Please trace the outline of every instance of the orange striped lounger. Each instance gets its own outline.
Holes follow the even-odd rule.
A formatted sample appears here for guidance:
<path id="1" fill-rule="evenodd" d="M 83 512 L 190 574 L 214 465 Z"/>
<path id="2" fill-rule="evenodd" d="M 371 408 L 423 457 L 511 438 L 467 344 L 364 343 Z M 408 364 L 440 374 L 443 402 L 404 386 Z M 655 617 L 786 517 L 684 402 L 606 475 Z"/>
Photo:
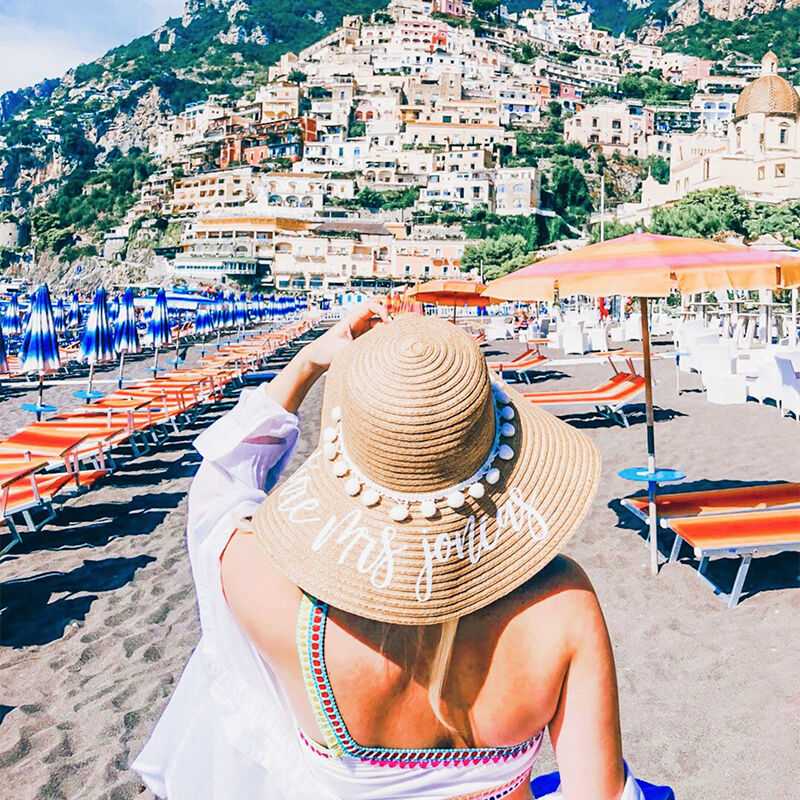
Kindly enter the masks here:
<path id="1" fill-rule="evenodd" d="M 523 393 L 524 398 L 537 405 L 587 405 L 594 406 L 598 412 L 625 427 L 630 427 L 623 408 L 644 391 L 645 382 L 643 377 L 629 373 L 617 373 L 613 377 L 589 390 L 578 390 L 559 392 Z"/>
<path id="2" fill-rule="evenodd" d="M 684 542 L 692 546 L 699 561 L 698 574 L 733 608 L 738 602 L 754 554 L 800 550 L 800 483 L 783 483 L 663 495 L 656 499 L 660 525 L 675 532 L 675 537 L 669 561 L 677 560 Z M 740 556 L 741 560 L 731 591 L 728 595 L 708 578 L 706 572 L 710 557 Z M 643 521 L 647 520 L 648 502 L 646 497 L 625 498 L 621 503 Z"/>

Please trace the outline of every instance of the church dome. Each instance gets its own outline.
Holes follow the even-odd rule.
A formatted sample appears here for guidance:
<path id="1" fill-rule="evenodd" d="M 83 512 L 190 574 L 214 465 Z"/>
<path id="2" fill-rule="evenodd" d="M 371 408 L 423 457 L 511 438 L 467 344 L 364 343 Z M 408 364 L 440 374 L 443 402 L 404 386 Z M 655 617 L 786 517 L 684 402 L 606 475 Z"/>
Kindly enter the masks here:
<path id="1" fill-rule="evenodd" d="M 777 58 L 770 50 L 762 60 L 762 75 L 744 88 L 737 101 L 734 116 L 738 119 L 753 113 L 800 115 L 800 97 L 792 85 L 786 80 L 777 74 Z"/>

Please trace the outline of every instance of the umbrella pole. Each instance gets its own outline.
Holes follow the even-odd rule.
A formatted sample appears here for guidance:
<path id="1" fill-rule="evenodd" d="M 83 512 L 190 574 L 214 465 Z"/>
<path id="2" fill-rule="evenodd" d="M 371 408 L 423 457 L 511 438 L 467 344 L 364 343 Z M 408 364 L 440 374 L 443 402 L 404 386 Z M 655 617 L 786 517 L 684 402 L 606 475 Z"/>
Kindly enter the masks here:
<path id="1" fill-rule="evenodd" d="M 39 375 L 38 398 L 38 404 L 36 414 L 37 422 L 41 420 L 42 409 L 43 403 L 43 374 L 40 370 Z"/>
<path id="2" fill-rule="evenodd" d="M 87 385 L 87 396 L 85 399 L 85 403 L 88 405 L 90 402 L 90 398 L 92 391 L 93 380 L 94 368 L 94 363 L 90 363 L 90 368 Z"/>
<path id="3" fill-rule="evenodd" d="M 640 296 L 641 321 L 642 333 L 646 410 L 648 462 L 648 474 L 653 475 L 656 469 L 652 380 L 650 340 L 648 318 L 648 299 Z M 649 525 L 650 571 L 655 576 L 658 572 L 657 512 L 656 503 L 656 482 L 651 479 L 648 483 L 648 491 L 649 511 L 648 515 Z"/>
<path id="4" fill-rule="evenodd" d="M 159 346 L 156 344 L 154 355 L 154 361 L 153 368 L 154 378 L 157 377 L 158 365 Z"/>
<path id="5" fill-rule="evenodd" d="M 124 367 L 125 351 L 120 352 L 120 359 L 118 381 L 118 389 L 122 389 L 123 381 L 123 373 Z"/>

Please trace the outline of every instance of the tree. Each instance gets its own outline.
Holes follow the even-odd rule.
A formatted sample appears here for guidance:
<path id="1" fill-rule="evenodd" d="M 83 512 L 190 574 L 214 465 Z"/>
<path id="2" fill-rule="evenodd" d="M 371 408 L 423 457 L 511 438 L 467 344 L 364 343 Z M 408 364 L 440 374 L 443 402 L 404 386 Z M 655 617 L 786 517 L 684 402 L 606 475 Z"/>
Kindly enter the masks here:
<path id="1" fill-rule="evenodd" d="M 298 85 L 307 81 L 307 76 L 304 72 L 295 69 L 290 72 L 287 78 L 288 82 Z"/>
<path id="2" fill-rule="evenodd" d="M 615 220 L 610 220 L 604 223 L 604 240 L 606 241 L 624 236 L 635 232 L 634 226 L 621 223 Z M 593 244 L 600 241 L 600 225 L 598 224 L 592 227 L 590 239 L 590 243 Z"/>
<path id="3" fill-rule="evenodd" d="M 723 187 L 716 189 L 691 192 L 671 206 L 654 210 L 650 227 L 653 232 L 662 234 L 700 238 L 707 238 L 719 233 L 729 231 L 741 234 L 748 234 L 748 223 L 751 213 L 748 203 L 738 195 L 734 187 Z"/>
<path id="4" fill-rule="evenodd" d="M 660 156 L 653 155 L 646 158 L 643 163 L 644 169 L 648 171 L 657 182 L 665 185 L 669 183 L 670 171 L 669 162 Z"/>
<path id="5" fill-rule="evenodd" d="M 570 158 L 562 156 L 556 156 L 553 160 L 553 164 L 548 181 L 547 186 L 551 199 L 553 209 L 569 222 L 581 224 L 594 209 L 584 174 L 574 166 Z"/>
<path id="6" fill-rule="evenodd" d="M 472 5 L 473 10 L 479 17 L 486 18 L 493 12 L 499 15 L 500 0 L 473 0 Z"/>
<path id="7" fill-rule="evenodd" d="M 506 274 L 528 264 L 532 260 L 527 248 L 525 238 L 517 234 L 504 234 L 495 239 L 485 239 L 474 245 L 467 245 L 462 256 L 462 268 L 466 270 L 477 269 L 482 270 L 484 279 L 491 280 Z"/>

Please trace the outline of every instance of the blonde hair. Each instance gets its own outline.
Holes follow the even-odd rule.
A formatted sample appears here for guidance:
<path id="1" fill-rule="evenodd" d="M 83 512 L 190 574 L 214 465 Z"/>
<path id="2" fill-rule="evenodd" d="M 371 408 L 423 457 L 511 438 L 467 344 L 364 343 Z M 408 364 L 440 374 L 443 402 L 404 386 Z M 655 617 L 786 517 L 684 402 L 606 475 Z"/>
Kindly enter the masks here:
<path id="1" fill-rule="evenodd" d="M 456 617 L 441 624 L 440 636 L 434 656 L 429 679 L 428 694 L 429 703 L 437 719 L 450 730 L 455 730 L 452 724 L 445 720 L 441 711 L 441 704 L 443 691 L 453 650 L 459 619 Z"/>

